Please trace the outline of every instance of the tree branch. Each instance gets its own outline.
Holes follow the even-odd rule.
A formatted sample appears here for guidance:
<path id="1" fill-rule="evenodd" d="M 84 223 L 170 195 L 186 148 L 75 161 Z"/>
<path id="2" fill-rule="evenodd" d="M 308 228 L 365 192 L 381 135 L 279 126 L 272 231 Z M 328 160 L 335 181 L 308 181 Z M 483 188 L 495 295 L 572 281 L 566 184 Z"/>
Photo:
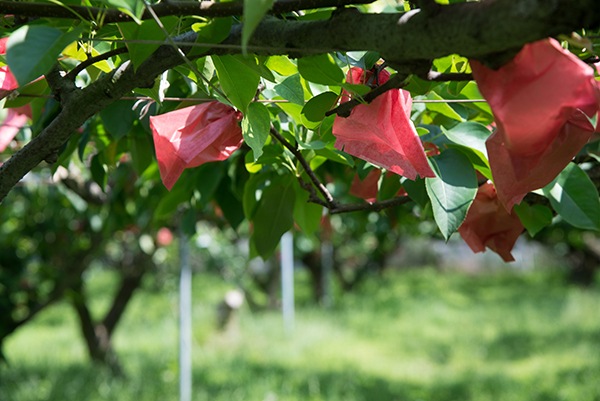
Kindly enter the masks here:
<path id="1" fill-rule="evenodd" d="M 402 86 L 407 76 L 396 74 L 383 84 L 370 91 L 363 96 L 362 97 L 358 96 L 348 101 L 341 104 L 337 107 L 325 113 L 326 117 L 337 113 L 338 116 L 346 118 L 350 116 L 352 109 L 358 105 L 364 103 L 369 103 L 371 102 L 380 95 L 392 89 L 396 89 Z"/>
<path id="2" fill-rule="evenodd" d="M 298 149 L 293 146 L 271 125 L 270 134 L 275 138 L 293 154 L 304 168 L 307 174 L 313 183 L 314 187 L 307 183 L 299 176 L 298 179 L 301 187 L 309 193 L 309 202 L 315 203 L 323 206 L 329 209 L 329 214 L 336 214 L 353 212 L 358 211 L 374 211 L 378 212 L 384 209 L 393 207 L 410 202 L 411 200 L 408 196 L 404 196 L 383 201 L 370 203 L 346 204 L 342 204 L 332 196 L 323 183 L 318 178 L 307 161 Z M 325 201 L 318 197 L 315 187 L 322 193 L 326 200 Z"/>
<path id="3" fill-rule="evenodd" d="M 108 59 L 117 55 L 122 54 L 128 52 L 127 47 L 121 47 L 109 51 L 94 57 L 91 57 L 77 65 L 77 66 L 67 74 L 67 78 L 72 81 L 74 81 L 78 74 L 86 68 L 98 62 Z"/>
<path id="4" fill-rule="evenodd" d="M 67 8 L 59 5 L 43 3 L 0 1 L 0 14 L 10 14 L 27 17 L 35 17 L 77 19 L 82 18 L 89 21 L 103 21 L 104 23 L 125 22 L 134 21 L 131 17 L 115 8 L 103 8 L 71 5 Z M 192 15 L 212 18 L 239 15 L 243 15 L 243 2 L 185 1 L 164 1 L 151 7 L 159 17 Z M 270 14 L 280 14 L 307 9 L 329 7 L 342 7 L 346 5 L 371 3 L 376 0 L 279 0 L 273 4 Z M 141 15 L 142 20 L 153 19 L 152 15 L 147 10 Z"/>
<path id="5" fill-rule="evenodd" d="M 322 184 L 314 172 L 311 168 L 309 164 L 298 149 L 293 146 L 283 138 L 279 132 L 271 125 L 270 134 L 274 137 L 284 146 L 296 157 L 303 167 L 310 178 L 313 184 L 322 194 L 325 198 L 327 207 L 332 208 L 339 206 L 339 202 L 334 199 L 327 189 L 324 184 Z"/>
<path id="6" fill-rule="evenodd" d="M 262 46 L 255 53 L 264 55 L 287 54 L 295 58 L 314 54 L 314 48 L 334 48 L 342 51 L 361 50 L 375 50 L 392 66 L 404 74 L 411 61 L 415 61 L 419 69 L 429 60 L 453 54 L 484 60 L 501 54 L 505 55 L 529 42 L 579 29 L 600 26 L 600 3 L 596 0 L 548 0 L 542 5 L 536 0 L 490 0 L 483 2 L 455 3 L 441 7 L 437 14 L 429 16 L 419 12 L 399 25 L 400 14 L 362 14 L 348 8 L 336 13 L 328 20 L 312 21 L 299 21 L 265 18 L 259 25 L 250 41 L 249 46 Z M 112 72 L 102 76 L 95 82 L 84 89 L 65 87 L 68 100 L 61 95 L 62 110 L 47 128 L 0 167 L 0 202 L 21 178 L 48 156 L 56 152 L 87 119 L 121 97 L 129 94 L 134 88 L 151 86 L 159 74 L 182 63 L 181 57 L 169 46 L 162 46 L 134 71 L 133 66 L 125 63 Z M 233 26 L 229 36 L 222 44 L 235 46 L 228 49 L 211 48 L 209 54 L 241 54 L 240 40 L 242 24 Z M 38 3 L 0 2 L 0 12 L 7 14 L 20 14 L 2 7 L 21 5 L 47 5 Z M 194 42 L 198 36 L 194 31 L 173 38 L 178 42 Z M 58 85 L 62 76 L 58 73 L 55 81 Z M 184 52 L 189 52 L 190 47 L 180 46 Z M 240 3 L 217 3 L 225 5 Z"/>

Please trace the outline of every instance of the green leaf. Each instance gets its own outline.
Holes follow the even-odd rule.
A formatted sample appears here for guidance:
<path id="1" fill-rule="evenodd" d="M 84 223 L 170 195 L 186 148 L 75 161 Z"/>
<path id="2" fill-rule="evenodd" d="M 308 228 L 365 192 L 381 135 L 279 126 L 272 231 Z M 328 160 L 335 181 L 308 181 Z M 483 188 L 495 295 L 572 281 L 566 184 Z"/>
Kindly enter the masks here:
<path id="1" fill-rule="evenodd" d="M 270 56 L 266 63 L 267 67 L 281 75 L 287 76 L 292 75 L 299 72 L 297 66 L 292 63 L 287 56 Z"/>
<path id="2" fill-rule="evenodd" d="M 430 160 L 435 173 L 437 177 L 425 179 L 427 192 L 431 201 L 435 220 L 447 242 L 454 231 L 455 232 L 465 219 L 468 210 L 476 195 L 478 186 L 475 171 L 469 159 L 459 151 L 454 149 L 448 149 Z"/>
<path id="3" fill-rule="evenodd" d="M 150 138 L 146 135 L 144 130 L 138 125 L 139 129 L 136 135 L 132 135 L 130 139 L 130 151 L 132 160 L 132 164 L 135 172 L 140 176 L 153 162 L 153 147 Z"/>
<path id="4" fill-rule="evenodd" d="M 232 57 L 237 61 L 251 69 L 255 72 L 260 76 L 272 82 L 276 82 L 275 78 L 272 73 L 264 64 L 259 62 L 256 56 L 252 55 L 245 56 L 237 55 Z"/>
<path id="5" fill-rule="evenodd" d="M 313 203 L 308 203 L 309 193 L 301 188 L 297 180 L 293 180 L 296 196 L 293 213 L 294 220 L 305 234 L 310 235 L 314 233 L 319 227 L 322 216 L 323 206 Z"/>
<path id="6" fill-rule="evenodd" d="M 206 163 L 195 169 L 193 176 L 188 180 L 195 184 L 194 188 L 198 191 L 195 195 L 199 204 L 203 206 L 208 204 L 213 198 L 213 196 L 224 174 L 223 169 L 221 164 L 217 162 L 210 163 Z"/>
<path id="7" fill-rule="evenodd" d="M 185 202 L 189 201 L 191 193 L 187 180 L 179 179 L 170 191 L 161 198 L 154 212 L 153 218 L 157 220 L 169 218 L 177 211 L 179 205 Z"/>
<path id="8" fill-rule="evenodd" d="M 256 174 L 252 174 L 248 180 L 244 185 L 243 199 L 242 199 L 244 214 L 248 220 L 252 220 L 256 211 L 258 203 L 256 197 L 257 192 L 259 188 L 259 185 L 263 184 L 270 176 L 272 174 L 269 172 L 263 172 Z"/>
<path id="9" fill-rule="evenodd" d="M 319 149 L 315 151 L 317 155 L 323 156 L 328 159 L 339 163 L 344 164 L 352 168 L 354 167 L 354 162 L 352 157 L 345 153 L 336 149 L 325 148 L 323 149 Z"/>
<path id="10" fill-rule="evenodd" d="M 216 201 L 223 213 L 223 214 L 234 230 L 236 230 L 239 225 L 244 219 L 243 205 L 231 190 L 232 182 L 228 175 L 224 175 L 214 195 Z"/>
<path id="11" fill-rule="evenodd" d="M 525 202 L 520 202 L 522 203 L 514 206 L 514 211 L 517 215 L 531 236 L 533 237 L 545 227 L 551 224 L 553 216 L 551 211 L 548 207 L 541 205 L 533 205 L 531 206 Z"/>
<path id="12" fill-rule="evenodd" d="M 491 134 L 487 127 L 480 123 L 470 121 L 461 123 L 448 130 L 443 127 L 440 128 L 448 138 L 455 143 L 461 145 L 471 148 L 482 154 L 487 161 L 487 149 L 485 143 Z"/>
<path id="13" fill-rule="evenodd" d="M 316 83 L 324 85 L 338 85 L 344 82 L 344 73 L 336 63 L 331 56 L 327 54 L 305 57 L 298 59 L 298 69 L 302 77 L 307 80 Z"/>
<path id="14" fill-rule="evenodd" d="M 301 79 L 299 74 L 295 74 L 286 78 L 280 83 L 274 87 L 275 92 L 284 99 L 301 106 L 305 106 L 304 94 L 304 90 L 301 83 Z"/>
<path id="15" fill-rule="evenodd" d="M 263 153 L 262 149 L 269 135 L 270 127 L 270 114 L 266 106 L 260 103 L 252 102 L 249 106 L 242 122 L 242 131 L 244 140 L 253 150 L 255 162 Z"/>
<path id="16" fill-rule="evenodd" d="M 281 108 L 291 119 L 293 119 L 296 124 L 301 124 L 302 122 L 301 114 L 302 108 L 300 105 L 292 103 L 276 103 L 277 107 Z M 277 96 L 272 99 L 275 100 L 285 100 L 278 96 Z"/>
<path id="17" fill-rule="evenodd" d="M 552 183 L 542 189 L 544 194 L 550 201 L 555 211 L 569 223 L 574 226 L 583 229 L 600 230 L 600 202 L 597 190 L 590 178 L 579 166 L 571 162 L 557 177 Z"/>
<path id="18" fill-rule="evenodd" d="M 99 115 L 106 130 L 112 135 L 116 141 L 130 132 L 136 119 L 136 113 L 131 109 L 135 103 L 135 100 L 119 100 L 114 102 L 102 110 Z"/>
<path id="19" fill-rule="evenodd" d="M 137 24 L 143 22 L 140 19 L 144 11 L 144 0 L 98 0 L 101 2 L 115 8 L 118 8 L 124 11 L 128 14 L 134 19 Z"/>
<path id="20" fill-rule="evenodd" d="M 220 43 L 228 37 L 231 30 L 232 22 L 232 17 L 225 17 L 223 18 L 213 18 L 210 22 L 193 24 L 192 29 L 198 33 L 195 43 Z M 211 49 L 210 47 L 206 47 L 194 46 L 188 55 L 189 56 L 199 55 Z"/>
<path id="21" fill-rule="evenodd" d="M 429 199 L 426 188 L 425 179 L 419 178 L 414 181 L 404 178 L 401 179 L 403 188 L 411 199 L 417 203 L 424 209 L 429 202 Z"/>
<path id="22" fill-rule="evenodd" d="M 401 183 L 401 178 L 399 175 L 395 174 L 388 175 L 384 173 L 377 195 L 377 200 L 380 201 L 388 199 L 394 198 L 402 186 Z"/>
<path id="23" fill-rule="evenodd" d="M 427 103 L 426 107 L 428 110 L 436 112 L 452 119 L 460 121 L 464 121 L 464 119 L 451 107 L 446 103 Z M 443 98 L 434 92 L 430 92 L 425 99 L 432 100 L 443 100 Z"/>
<path id="24" fill-rule="evenodd" d="M 264 190 L 255 214 L 253 220 L 254 231 L 252 237 L 254 243 L 257 251 L 261 257 L 265 260 L 272 256 L 279 242 L 282 235 L 293 227 L 294 220 L 293 214 L 296 196 L 292 183 L 293 178 L 289 177 L 282 185 L 272 185 Z"/>
<path id="25" fill-rule="evenodd" d="M 7 42 L 6 47 L 6 61 L 20 86 L 24 85 L 40 77 L 48 72 L 56 62 L 60 52 L 79 37 L 83 30 L 83 25 L 77 27 L 69 32 L 64 33 L 57 29 L 46 26 L 38 25 L 25 25 L 12 33 Z"/>
<path id="26" fill-rule="evenodd" d="M 149 40 L 162 41 L 166 39 L 164 33 L 154 20 L 146 20 L 139 24 L 134 22 L 120 23 L 117 25 L 124 39 L 131 40 Z M 135 70 L 153 53 L 159 48 L 160 44 L 151 44 L 145 43 L 141 44 L 128 42 L 126 44 L 129 56 Z M 171 17 L 163 17 L 160 19 L 168 33 L 178 24 L 179 17 L 169 16 Z"/>
<path id="27" fill-rule="evenodd" d="M 242 34 L 241 38 L 242 46 L 242 51 L 244 55 L 247 54 L 247 48 L 248 42 L 253 33 L 260 22 L 269 9 L 273 6 L 274 0 L 244 0 L 244 6 L 243 10 L 244 22 L 242 28 Z"/>
<path id="28" fill-rule="evenodd" d="M 260 78 L 258 74 L 252 69 L 235 59 L 243 56 L 239 55 L 234 56 L 226 55 L 224 56 L 211 56 L 213 62 L 216 69 L 220 84 L 222 89 L 233 105 L 245 115 L 248 107 L 248 105 L 256 94 L 257 89 Z"/>
<path id="29" fill-rule="evenodd" d="M 36 81 L 22 87 L 18 89 L 19 96 L 14 99 L 10 100 L 7 99 L 4 108 L 9 108 L 20 107 L 32 102 L 36 98 L 35 95 L 45 95 L 50 93 L 50 91 L 46 79 L 41 79 Z M 32 96 L 26 96 L 24 95 L 34 95 Z"/>
<path id="30" fill-rule="evenodd" d="M 380 57 L 379 53 L 374 51 L 351 51 L 344 54 L 338 52 L 337 57 L 344 63 L 349 62 L 350 65 L 358 67 L 367 70 L 371 69 L 379 59 Z"/>
<path id="31" fill-rule="evenodd" d="M 104 192 L 107 182 L 107 175 L 104 166 L 100 161 L 100 154 L 96 154 L 92 159 L 90 165 L 90 170 L 93 181 L 97 183 Z"/>
<path id="32" fill-rule="evenodd" d="M 313 129 L 319 126 L 325 117 L 325 113 L 330 110 L 337 100 L 338 96 L 335 92 L 327 91 L 316 96 L 309 100 L 304 106 L 301 113 L 301 119 L 303 124 L 309 129 Z"/>

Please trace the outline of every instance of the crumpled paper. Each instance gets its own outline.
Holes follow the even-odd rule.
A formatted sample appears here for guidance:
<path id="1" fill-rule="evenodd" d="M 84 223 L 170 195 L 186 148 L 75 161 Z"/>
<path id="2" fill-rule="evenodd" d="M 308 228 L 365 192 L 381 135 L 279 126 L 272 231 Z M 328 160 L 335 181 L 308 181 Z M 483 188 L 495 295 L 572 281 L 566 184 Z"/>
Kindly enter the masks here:
<path id="1" fill-rule="evenodd" d="M 160 115 L 150 117 L 150 121 L 161 178 L 165 186 L 170 190 L 173 186 L 185 168 L 196 167 L 208 162 L 225 160 L 236 150 L 240 148 L 243 140 L 242 131 L 238 124 L 241 119 L 241 113 L 237 112 L 230 106 L 217 102 L 208 102 L 201 104 L 184 108 Z"/>
<path id="2" fill-rule="evenodd" d="M 409 92 L 400 89 L 388 91 L 379 96 L 369 104 L 361 104 L 353 108 L 349 118 L 336 117 L 333 126 L 333 133 L 336 137 L 335 148 L 412 180 L 416 179 L 417 174 L 422 177 L 434 177 L 435 175 L 427 160 L 422 143 L 410 118 L 412 102 Z M 369 74 L 364 74 L 362 69 L 352 67 L 348 73 L 346 81 L 354 83 L 363 83 L 369 78 Z M 389 73 L 382 71 L 380 75 L 380 83 L 384 83 L 389 77 Z M 347 101 L 347 97 L 342 94 L 342 102 Z"/>
<path id="3" fill-rule="evenodd" d="M 482 94 L 492 109 L 498 128 L 486 142 L 491 169 L 499 199 L 511 211 L 514 204 L 519 203 L 528 192 L 544 187 L 556 177 L 587 142 L 594 132 L 594 127 L 585 116 L 593 117 L 600 107 L 600 90 L 594 78 L 593 70 L 553 39 L 547 39 L 525 45 L 514 59 L 496 71 L 489 69 L 476 61 L 470 61 L 474 77 Z"/>
<path id="4" fill-rule="evenodd" d="M 509 262 L 514 261 L 511 251 L 520 235 L 523 231 L 524 227 L 519 218 L 514 214 L 509 213 L 499 201 L 494 185 L 489 181 L 479 187 L 476 197 L 468 211 L 465 220 L 459 228 L 458 232 L 474 253 L 484 252 L 486 247 L 500 255 L 505 262 Z"/>
<path id="5" fill-rule="evenodd" d="M 4 151 L 23 126 L 25 125 L 32 115 L 31 106 L 28 104 L 24 106 L 16 108 L 9 108 L 6 118 L 2 122 L 0 126 L 0 153 Z"/>

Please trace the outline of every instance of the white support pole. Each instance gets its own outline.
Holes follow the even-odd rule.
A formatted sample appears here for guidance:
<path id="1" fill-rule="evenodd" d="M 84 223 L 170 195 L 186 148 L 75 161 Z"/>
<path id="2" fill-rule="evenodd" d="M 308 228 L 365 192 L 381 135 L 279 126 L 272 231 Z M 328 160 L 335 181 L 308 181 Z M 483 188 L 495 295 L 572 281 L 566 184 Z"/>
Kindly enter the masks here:
<path id="1" fill-rule="evenodd" d="M 329 241 L 324 241 L 321 245 L 321 264 L 322 268 L 321 275 L 321 282 L 323 291 L 322 304 L 324 308 L 329 308 L 333 306 L 333 296 L 332 291 L 331 278 L 333 270 L 334 257 L 333 250 L 333 244 Z"/>
<path id="2" fill-rule="evenodd" d="M 286 232 L 281 239 L 281 267 L 282 289 L 282 300 L 283 320 L 284 330 L 287 334 L 291 334 L 294 329 L 294 279 L 293 274 L 294 266 L 293 243 L 293 234 L 290 232 Z"/>
<path id="3" fill-rule="evenodd" d="M 180 297 L 179 302 L 180 334 L 179 374 L 180 372 L 180 401 L 191 401 L 192 389 L 192 313 L 192 276 L 189 257 L 189 239 L 180 229 L 180 265 L 181 269 L 180 278 Z"/>

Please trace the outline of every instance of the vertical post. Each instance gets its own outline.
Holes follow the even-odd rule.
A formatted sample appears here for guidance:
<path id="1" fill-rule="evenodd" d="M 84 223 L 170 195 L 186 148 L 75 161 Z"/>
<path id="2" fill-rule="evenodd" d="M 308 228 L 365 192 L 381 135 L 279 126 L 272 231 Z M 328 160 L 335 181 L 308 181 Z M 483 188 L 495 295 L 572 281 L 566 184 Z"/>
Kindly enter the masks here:
<path id="1" fill-rule="evenodd" d="M 180 330 L 180 349 L 179 362 L 180 384 L 180 401 L 191 401 L 192 387 L 192 326 L 191 322 L 192 316 L 191 312 L 192 276 L 189 257 L 189 245 L 188 236 L 180 229 L 180 238 L 179 251 L 181 272 L 180 275 L 180 297 L 179 308 Z"/>
<path id="2" fill-rule="evenodd" d="M 333 307 L 333 300 L 331 284 L 331 277 L 333 270 L 334 257 L 333 250 L 333 244 L 329 241 L 324 241 L 321 246 L 321 267 L 322 265 L 321 274 L 321 280 L 323 292 L 322 303 L 323 307 L 328 308 Z"/>
<path id="3" fill-rule="evenodd" d="M 286 232 L 281 239 L 281 266 L 282 288 L 282 305 L 284 330 L 287 334 L 291 334 L 294 329 L 294 282 L 293 271 L 294 267 L 293 244 L 293 234 L 290 232 Z"/>

